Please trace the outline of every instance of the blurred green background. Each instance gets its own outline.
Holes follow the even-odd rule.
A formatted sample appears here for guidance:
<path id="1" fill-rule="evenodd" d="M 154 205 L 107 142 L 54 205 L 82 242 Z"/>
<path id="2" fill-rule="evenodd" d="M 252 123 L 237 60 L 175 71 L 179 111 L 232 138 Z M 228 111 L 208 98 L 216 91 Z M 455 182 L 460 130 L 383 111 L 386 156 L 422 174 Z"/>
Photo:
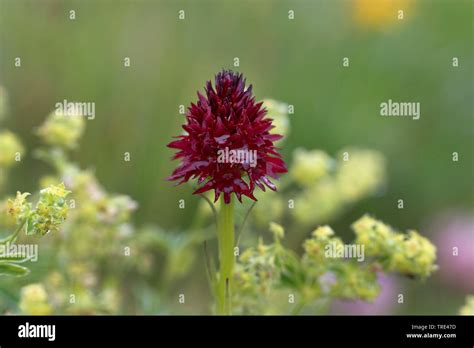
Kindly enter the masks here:
<path id="1" fill-rule="evenodd" d="M 170 160 L 172 153 L 165 145 L 179 132 L 184 119 L 177 110 L 180 104 L 187 106 L 196 100 L 196 92 L 222 68 L 231 68 L 245 74 L 258 99 L 269 97 L 294 105 L 295 113 L 291 116 L 291 132 L 282 151 L 289 162 L 292 149 L 301 147 L 322 149 L 333 155 L 343 147 L 353 145 L 379 150 L 387 157 L 388 183 L 385 192 L 356 206 L 332 224 L 337 231 L 347 231 L 351 222 L 367 211 L 401 229 L 417 228 L 430 237 L 430 221 L 439 214 L 451 210 L 472 212 L 473 202 L 473 0 L 401 1 L 395 4 L 368 0 L 266 1 L 208 1 L 106 1 L 50 1 L 0 0 L 0 82 L 8 91 L 10 117 L 5 126 L 18 134 L 28 150 L 37 147 L 38 141 L 33 131 L 54 108 L 55 103 L 63 99 L 96 102 L 96 119 L 87 121 L 87 131 L 73 157 L 84 167 L 91 167 L 108 191 L 128 194 L 140 204 L 134 217 L 136 224 L 155 223 L 166 228 L 185 228 L 189 225 L 198 201 L 188 186 L 175 187 L 165 180 L 177 163 Z M 464 298 L 453 292 L 453 302 L 440 303 L 441 296 L 436 286 L 415 284 L 419 294 L 411 304 L 411 312 L 448 312 Z M 48 168 L 28 154 L 27 160 L 15 168 L 9 182 L 9 192 L 35 190 L 38 179 Z M 417 121 L 406 118 L 384 118 L 379 116 L 379 104 L 388 100 L 421 102 L 421 118 Z M 396 6 L 404 6 L 404 20 L 396 20 Z M 187 209 L 178 209 L 178 201 L 183 197 L 188 203 Z M 21 57 L 22 68 L 14 68 L 14 57 Z M 123 152 L 131 152 L 131 162 L 123 162 Z M 342 67 L 343 56 L 350 58 L 350 68 Z M 460 161 L 453 164 L 451 157 L 454 151 L 459 153 Z M 131 57 L 131 68 L 123 67 L 124 57 Z M 452 57 L 459 57 L 459 68 L 452 67 Z M 405 209 L 397 209 L 397 201 L 404 198 Z M 76 10 L 76 20 L 69 20 L 69 10 Z M 178 10 L 185 10 L 185 20 L 178 20 Z M 295 20 L 288 20 L 288 10 L 295 10 Z M 240 59 L 240 67 L 233 67 L 234 56 Z M 382 7 L 373 11 L 367 8 L 367 4 Z"/>

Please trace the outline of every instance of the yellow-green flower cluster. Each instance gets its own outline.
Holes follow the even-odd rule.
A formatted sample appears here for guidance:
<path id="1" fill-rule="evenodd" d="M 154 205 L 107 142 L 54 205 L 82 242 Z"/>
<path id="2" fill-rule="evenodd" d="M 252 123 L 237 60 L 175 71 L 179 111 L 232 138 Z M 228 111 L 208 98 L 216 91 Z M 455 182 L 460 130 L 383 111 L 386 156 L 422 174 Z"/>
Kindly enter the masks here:
<path id="1" fill-rule="evenodd" d="M 72 287 L 60 273 L 56 272 L 51 273 L 46 279 L 44 283 L 37 283 L 28 285 L 22 288 L 21 293 L 19 307 L 21 314 L 32 315 L 48 315 L 54 313 L 59 309 L 65 313 L 76 315 L 109 314 L 117 312 L 120 297 L 115 287 L 110 284 L 105 286 L 102 292 L 96 294 L 90 292 L 87 283 L 87 275 L 81 271 L 82 278 L 77 278 L 78 280 Z"/>
<path id="2" fill-rule="evenodd" d="M 256 248 L 247 249 L 237 261 L 235 276 L 236 301 L 235 306 L 239 313 L 261 313 L 266 300 L 277 298 L 282 294 L 291 294 L 297 299 L 292 309 L 285 305 L 280 306 L 282 314 L 291 310 L 299 311 L 303 306 L 322 305 L 333 299 L 359 299 L 372 302 L 380 293 L 380 286 L 378 279 L 378 272 L 396 272 L 411 276 L 427 277 L 434 271 L 435 248 L 427 239 L 412 230 L 405 234 L 395 232 L 389 226 L 366 215 L 352 225 L 357 237 L 354 243 L 363 245 L 364 260 L 335 255 L 335 250 L 343 250 L 345 245 L 329 226 L 321 226 L 313 231 L 310 238 L 303 242 L 304 254 L 300 257 L 284 247 L 281 241 L 284 236 L 284 228 L 280 225 L 271 222 L 270 229 L 274 236 L 274 244 L 263 244 L 261 240 Z M 274 312 L 278 312 L 277 306 L 273 305 Z"/>
<path id="3" fill-rule="evenodd" d="M 129 197 L 125 195 L 114 195 L 107 193 L 97 180 L 91 170 L 81 170 L 74 165 L 68 163 L 62 159 L 63 163 L 57 164 L 60 171 L 60 177 L 50 176 L 43 177 L 41 180 L 41 185 L 53 184 L 62 181 L 66 182 L 69 188 L 74 192 L 73 196 L 74 202 L 78 204 L 74 208 L 74 215 L 72 219 L 76 219 L 93 224 L 98 224 L 117 225 L 127 221 L 130 217 L 131 212 L 136 209 L 137 203 Z"/>
<path id="4" fill-rule="evenodd" d="M 343 207 L 343 203 L 336 183 L 333 177 L 328 176 L 323 178 L 316 184 L 297 193 L 294 199 L 295 203 L 295 208 L 290 210 L 291 214 L 298 223 L 303 226 L 313 226 L 323 221 L 327 221 L 338 213 Z"/>
<path id="5" fill-rule="evenodd" d="M 343 245 L 342 240 L 334 235 L 334 232 L 331 227 L 327 226 L 322 226 L 315 229 L 312 233 L 311 238 L 304 241 L 303 246 L 305 252 L 304 257 L 305 258 L 312 261 L 314 263 L 313 266 L 321 270 L 321 266 L 326 266 L 324 265 L 334 259 L 326 257 L 325 250 L 326 246 L 330 244 L 334 244 L 337 248 Z"/>
<path id="6" fill-rule="evenodd" d="M 291 211 L 296 220 L 303 225 L 311 225 L 328 220 L 339 213 L 345 206 L 372 194 L 383 184 L 385 176 L 385 164 L 383 158 L 378 152 L 353 148 L 343 151 L 343 155 L 339 156 L 337 161 L 331 159 L 328 155 L 321 151 L 308 151 L 296 150 L 294 154 L 295 159 L 290 171 L 292 177 L 304 189 L 294 198 L 298 208 Z"/>
<path id="7" fill-rule="evenodd" d="M 18 161 L 18 155 L 20 155 L 25 151 L 21 143 L 18 139 L 13 133 L 9 131 L 4 130 L 0 132 L 0 168 L 3 167 L 7 168 L 10 167 Z"/>
<path id="8" fill-rule="evenodd" d="M 52 313 L 52 307 L 48 300 L 48 297 L 45 289 L 43 285 L 39 284 L 31 284 L 26 286 L 21 289 L 21 295 L 19 305 L 22 314 L 31 315 L 48 315 Z"/>
<path id="9" fill-rule="evenodd" d="M 29 215 L 26 228 L 27 230 L 27 234 L 44 235 L 50 232 L 57 232 L 62 224 L 66 219 L 69 208 L 65 197 L 71 192 L 66 190 L 64 184 L 59 185 L 52 185 L 49 187 L 40 191 L 40 196 L 35 208 Z"/>
<path id="10" fill-rule="evenodd" d="M 259 284 L 260 290 L 265 293 L 269 286 L 268 281 L 270 281 L 275 267 L 275 259 L 274 248 L 265 245 L 261 239 L 260 240 L 256 248 L 249 248 L 240 256 L 240 260 L 244 266 L 239 277 L 243 282 L 242 287 L 246 288 L 253 284 Z"/>
<path id="11" fill-rule="evenodd" d="M 370 150 L 364 150 L 353 148 L 349 148 L 342 151 L 339 157 L 343 159 L 339 163 L 336 178 L 337 185 L 342 199 L 345 203 L 349 203 L 359 200 L 376 192 L 383 183 L 385 176 L 385 159 L 380 153 Z M 348 154 L 347 160 L 344 160 L 344 153 Z"/>
<path id="12" fill-rule="evenodd" d="M 266 298 L 271 294 L 279 278 L 278 257 L 278 253 L 281 247 L 278 243 L 266 246 L 260 238 L 257 247 L 245 250 L 240 256 L 234 272 L 234 287 L 233 306 L 236 313 L 258 312 L 258 309 L 265 305 Z M 274 235 L 281 235 L 281 231 L 277 224 L 271 227 L 274 231 Z"/>
<path id="13" fill-rule="evenodd" d="M 365 248 L 366 256 L 373 257 L 377 257 L 383 259 L 382 266 L 388 271 L 394 271 L 411 276 L 419 276 L 423 278 L 428 276 L 437 268 L 435 264 L 436 258 L 436 247 L 429 240 L 422 236 L 417 232 L 412 230 L 405 234 L 397 232 L 387 225 L 366 215 L 352 225 L 356 235 L 356 243 L 362 244 Z"/>
<path id="14" fill-rule="evenodd" d="M 78 139 L 82 136 L 85 126 L 85 119 L 80 115 L 64 115 L 60 113 L 52 112 L 38 130 L 38 134 L 46 144 L 67 148 L 76 148 Z"/>
<path id="15" fill-rule="evenodd" d="M 304 187 L 308 187 L 316 184 L 319 179 L 327 175 L 334 164 L 332 159 L 323 151 L 319 150 L 313 150 L 309 151 L 298 147 L 293 153 L 293 162 L 291 168 L 290 173 L 295 182 Z"/>
<path id="16" fill-rule="evenodd" d="M 344 245 L 343 241 L 335 235 L 331 227 L 327 226 L 322 226 L 314 230 L 311 237 L 305 241 L 303 245 L 305 252 L 303 256 L 302 261 L 305 272 L 313 278 L 315 282 L 321 282 L 320 277 L 324 274 L 332 274 L 335 278 L 333 284 L 319 284 L 322 288 L 329 287 L 329 296 L 345 299 L 356 299 L 373 300 L 378 294 L 380 289 L 377 282 L 376 273 L 369 266 L 358 263 L 353 260 L 344 260 L 327 255 L 327 247 L 330 246 L 332 250 L 342 249 Z"/>
<path id="17" fill-rule="evenodd" d="M 288 104 L 274 100 L 270 99 L 265 99 L 263 102 L 264 107 L 267 109 L 267 117 L 273 119 L 272 123 L 275 127 L 270 131 L 273 133 L 283 135 L 283 138 L 278 141 L 283 141 L 288 135 L 290 128 L 290 124 L 288 114 Z"/>
<path id="18" fill-rule="evenodd" d="M 270 232 L 272 232 L 274 236 L 275 240 L 280 240 L 284 238 L 285 232 L 284 228 L 280 225 L 276 223 L 272 222 L 271 221 L 269 228 Z"/>
<path id="19" fill-rule="evenodd" d="M 333 270 L 336 277 L 336 279 L 329 292 L 332 297 L 343 299 L 361 299 L 367 301 L 372 301 L 380 294 L 380 286 L 377 280 L 377 273 L 370 267 L 366 265 L 362 265 L 355 262 L 347 261 L 340 261 Z"/>
<path id="20" fill-rule="evenodd" d="M 468 295 L 466 299 L 466 303 L 463 305 L 459 311 L 459 314 L 462 315 L 474 315 L 474 295 Z"/>

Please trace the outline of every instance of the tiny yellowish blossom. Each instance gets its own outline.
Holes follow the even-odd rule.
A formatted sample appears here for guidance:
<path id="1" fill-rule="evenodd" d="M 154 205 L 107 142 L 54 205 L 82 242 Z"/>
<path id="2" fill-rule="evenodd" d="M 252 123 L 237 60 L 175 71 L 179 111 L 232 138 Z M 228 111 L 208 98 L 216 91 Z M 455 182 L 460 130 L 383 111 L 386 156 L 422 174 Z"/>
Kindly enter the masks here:
<path id="1" fill-rule="evenodd" d="M 70 116 L 70 115 L 57 114 L 56 112 L 52 112 L 38 130 L 38 134 L 46 144 L 68 148 L 76 148 L 78 140 L 84 131 L 85 125 L 84 117 L 77 115 Z"/>
<path id="2" fill-rule="evenodd" d="M 52 313 L 52 307 L 49 303 L 47 294 L 45 289 L 42 284 L 35 283 L 26 286 L 21 289 L 21 294 L 19 306 L 20 309 L 23 314 L 32 315 L 48 315 Z"/>
<path id="3" fill-rule="evenodd" d="M 330 226 L 324 225 L 326 226 L 321 226 L 317 228 L 317 229 L 313 231 L 312 235 L 320 239 L 326 239 L 334 235 L 334 232 Z"/>
<path id="4" fill-rule="evenodd" d="M 376 151 L 354 148 L 346 148 L 341 151 L 339 157 L 343 159 L 339 164 L 336 176 L 337 185 L 342 199 L 347 203 L 356 201 L 366 196 L 374 194 L 384 183 L 386 174 L 385 169 L 386 165 L 385 160 L 382 154 Z"/>
<path id="5" fill-rule="evenodd" d="M 0 167 L 9 167 L 19 160 L 24 151 L 23 146 L 17 137 L 12 132 L 4 130 L 0 132 Z"/>
<path id="6" fill-rule="evenodd" d="M 290 174 L 297 183 L 303 186 L 309 186 L 313 185 L 321 178 L 328 174 L 329 170 L 334 166 L 334 162 L 324 151 L 318 150 L 306 150 L 302 148 L 298 148 L 293 153 L 293 163 L 290 169 Z"/>
<path id="7" fill-rule="evenodd" d="M 22 193 L 18 191 L 14 199 L 8 199 L 7 204 L 7 212 L 15 221 L 19 221 L 25 217 L 29 210 L 30 206 L 26 199 L 31 193 Z"/>
<path id="8" fill-rule="evenodd" d="M 50 232 L 57 232 L 62 224 L 66 219 L 69 208 L 65 198 L 71 192 L 66 190 L 64 184 L 52 185 L 47 188 L 40 191 L 40 198 L 34 210 L 32 210 L 27 222 L 27 234 L 35 234 L 44 235 Z"/>

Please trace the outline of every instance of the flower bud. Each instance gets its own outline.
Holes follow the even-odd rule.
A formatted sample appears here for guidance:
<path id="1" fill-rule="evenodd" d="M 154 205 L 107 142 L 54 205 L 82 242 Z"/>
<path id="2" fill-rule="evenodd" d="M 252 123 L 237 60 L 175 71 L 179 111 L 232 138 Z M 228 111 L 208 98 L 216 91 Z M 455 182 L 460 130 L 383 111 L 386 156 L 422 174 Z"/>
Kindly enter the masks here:
<path id="1" fill-rule="evenodd" d="M 64 198 L 71 192 L 66 190 L 64 184 L 59 185 L 52 185 L 47 188 L 40 191 L 40 198 L 35 208 L 31 213 L 28 219 L 27 226 L 27 234 L 35 234 L 44 235 L 50 232 L 58 232 L 61 224 L 65 221 L 69 208 Z"/>

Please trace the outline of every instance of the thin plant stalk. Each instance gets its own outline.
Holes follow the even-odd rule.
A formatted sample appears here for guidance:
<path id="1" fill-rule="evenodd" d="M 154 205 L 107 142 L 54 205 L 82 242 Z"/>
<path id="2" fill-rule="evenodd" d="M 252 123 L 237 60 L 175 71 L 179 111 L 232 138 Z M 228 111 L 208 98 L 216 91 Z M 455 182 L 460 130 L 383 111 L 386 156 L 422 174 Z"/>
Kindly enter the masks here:
<path id="1" fill-rule="evenodd" d="M 232 304 L 231 302 L 232 298 L 233 272 L 235 255 L 234 257 L 234 233 L 234 204 L 232 199 L 227 205 L 221 196 L 221 206 L 218 213 L 217 228 L 220 267 L 217 288 L 217 314 L 222 315 L 231 315 Z"/>

